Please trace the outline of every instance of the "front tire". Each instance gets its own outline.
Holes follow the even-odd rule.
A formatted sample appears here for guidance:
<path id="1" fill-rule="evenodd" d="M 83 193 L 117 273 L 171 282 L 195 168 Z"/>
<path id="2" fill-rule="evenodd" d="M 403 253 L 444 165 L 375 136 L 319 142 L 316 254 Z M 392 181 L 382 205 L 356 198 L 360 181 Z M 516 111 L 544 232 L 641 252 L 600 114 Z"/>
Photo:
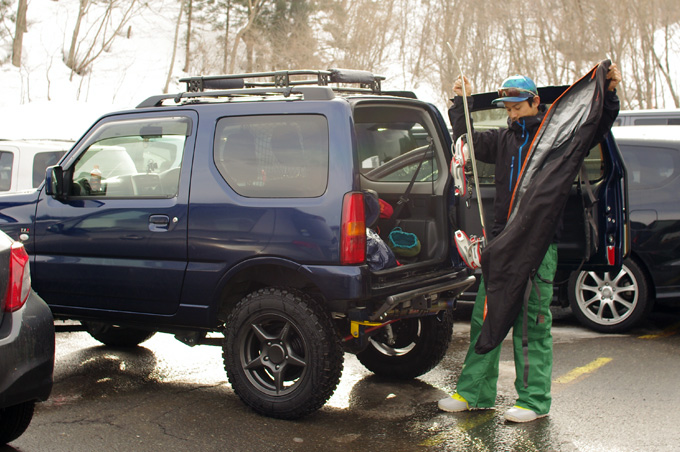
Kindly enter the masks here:
<path id="1" fill-rule="evenodd" d="M 23 402 L 22 404 L 0 409 L 0 446 L 19 438 L 27 429 L 33 417 L 35 402 Z"/>
<path id="2" fill-rule="evenodd" d="M 427 372 L 436 366 L 443 358 L 450 343 L 453 327 L 453 313 L 450 309 L 431 316 L 401 320 L 381 328 L 378 333 L 370 338 L 367 348 L 356 355 L 359 360 L 368 370 L 381 377 L 397 379 L 413 379 Z"/>
<path id="3" fill-rule="evenodd" d="M 106 345 L 112 347 L 134 347 L 144 342 L 152 337 L 156 333 L 153 331 L 144 330 L 110 324 L 102 322 L 92 321 L 80 321 L 86 330 L 93 338 Z"/>
<path id="4" fill-rule="evenodd" d="M 585 326 L 596 331 L 607 333 L 619 333 L 627 331 L 647 316 L 652 307 L 653 303 L 646 276 L 638 264 L 631 259 L 626 259 L 619 273 L 601 272 L 590 272 L 584 271 L 572 274 L 569 282 L 569 299 L 572 311 L 576 318 Z"/>
<path id="5" fill-rule="evenodd" d="M 276 418 L 293 419 L 301 417 L 321 408 L 331 396 L 339 382 L 343 366 L 343 353 L 329 315 L 310 297 L 302 293 L 276 288 L 266 288 L 248 295 L 236 305 L 227 322 L 223 350 L 224 365 L 234 392 L 249 406 L 258 413 Z"/>

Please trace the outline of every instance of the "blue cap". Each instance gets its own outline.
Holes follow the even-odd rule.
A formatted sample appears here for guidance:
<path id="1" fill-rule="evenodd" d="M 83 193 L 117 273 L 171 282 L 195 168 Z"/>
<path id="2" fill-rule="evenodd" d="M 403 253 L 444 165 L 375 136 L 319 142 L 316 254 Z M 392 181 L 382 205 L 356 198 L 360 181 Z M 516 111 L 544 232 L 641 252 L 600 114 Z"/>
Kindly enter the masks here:
<path id="1" fill-rule="evenodd" d="M 535 83 L 528 77 L 520 75 L 515 75 L 504 80 L 498 91 L 499 97 L 491 102 L 501 107 L 504 106 L 503 102 L 521 102 L 538 95 L 537 89 Z"/>

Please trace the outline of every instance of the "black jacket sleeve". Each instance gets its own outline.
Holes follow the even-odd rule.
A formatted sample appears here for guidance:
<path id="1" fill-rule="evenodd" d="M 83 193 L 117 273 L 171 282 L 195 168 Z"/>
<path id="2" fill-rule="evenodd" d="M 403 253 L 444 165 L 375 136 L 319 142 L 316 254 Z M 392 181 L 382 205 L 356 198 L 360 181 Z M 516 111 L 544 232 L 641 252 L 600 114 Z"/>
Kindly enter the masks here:
<path id="1" fill-rule="evenodd" d="M 602 141 L 613 125 L 619 113 L 620 103 L 619 99 L 615 91 L 610 91 L 606 90 L 604 98 L 602 116 L 594 139 L 593 146 Z"/>
<path id="2" fill-rule="evenodd" d="M 473 136 L 473 141 L 476 159 L 486 163 L 495 163 L 499 145 L 499 130 L 494 128 L 486 131 L 480 132 L 475 131 L 473 125 L 472 118 L 470 118 Z M 452 104 L 448 111 L 449 117 L 452 127 L 452 137 L 454 141 L 467 132 L 464 107 L 462 97 L 457 96 L 452 99 Z M 468 96 L 468 106 L 472 109 L 473 102 L 473 98 Z"/>

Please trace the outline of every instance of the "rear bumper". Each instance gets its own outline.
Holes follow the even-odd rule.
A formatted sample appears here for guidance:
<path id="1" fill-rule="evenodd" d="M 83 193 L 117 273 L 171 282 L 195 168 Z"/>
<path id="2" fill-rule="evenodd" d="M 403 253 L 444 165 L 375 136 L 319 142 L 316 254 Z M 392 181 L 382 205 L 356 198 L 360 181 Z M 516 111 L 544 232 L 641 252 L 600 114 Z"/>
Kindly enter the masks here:
<path id="1" fill-rule="evenodd" d="M 341 311 L 371 302 L 386 303 L 393 306 L 407 302 L 415 299 L 433 297 L 440 294 L 447 298 L 455 298 L 475 282 L 474 276 L 469 276 L 467 270 L 440 270 L 432 272 L 419 274 L 407 272 L 395 273 L 387 277 L 374 275 L 366 267 L 319 266 L 304 268 L 310 274 L 309 279 L 315 283 L 334 310 Z"/>
<path id="2" fill-rule="evenodd" d="M 52 388 L 55 351 L 55 341 L 53 317 L 49 308 L 45 303 L 35 292 L 31 291 L 29 298 L 22 308 L 14 312 L 4 314 L 0 328 L 0 397 L 0 408 L 16 405 L 25 402 L 34 400 L 45 401 L 49 396 Z"/>

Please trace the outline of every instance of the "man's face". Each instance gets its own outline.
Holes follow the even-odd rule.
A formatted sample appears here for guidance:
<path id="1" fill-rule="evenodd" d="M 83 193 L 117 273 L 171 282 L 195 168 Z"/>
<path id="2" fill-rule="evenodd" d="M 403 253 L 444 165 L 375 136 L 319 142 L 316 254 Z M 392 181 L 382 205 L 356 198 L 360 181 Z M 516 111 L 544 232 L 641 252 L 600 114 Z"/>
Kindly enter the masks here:
<path id="1" fill-rule="evenodd" d="M 540 100 L 538 96 L 535 96 L 531 102 L 527 101 L 517 102 L 504 102 L 504 106 L 509 117 L 513 122 L 518 120 L 520 118 L 528 116 L 534 116 L 538 114 L 538 107 L 540 103 Z"/>

